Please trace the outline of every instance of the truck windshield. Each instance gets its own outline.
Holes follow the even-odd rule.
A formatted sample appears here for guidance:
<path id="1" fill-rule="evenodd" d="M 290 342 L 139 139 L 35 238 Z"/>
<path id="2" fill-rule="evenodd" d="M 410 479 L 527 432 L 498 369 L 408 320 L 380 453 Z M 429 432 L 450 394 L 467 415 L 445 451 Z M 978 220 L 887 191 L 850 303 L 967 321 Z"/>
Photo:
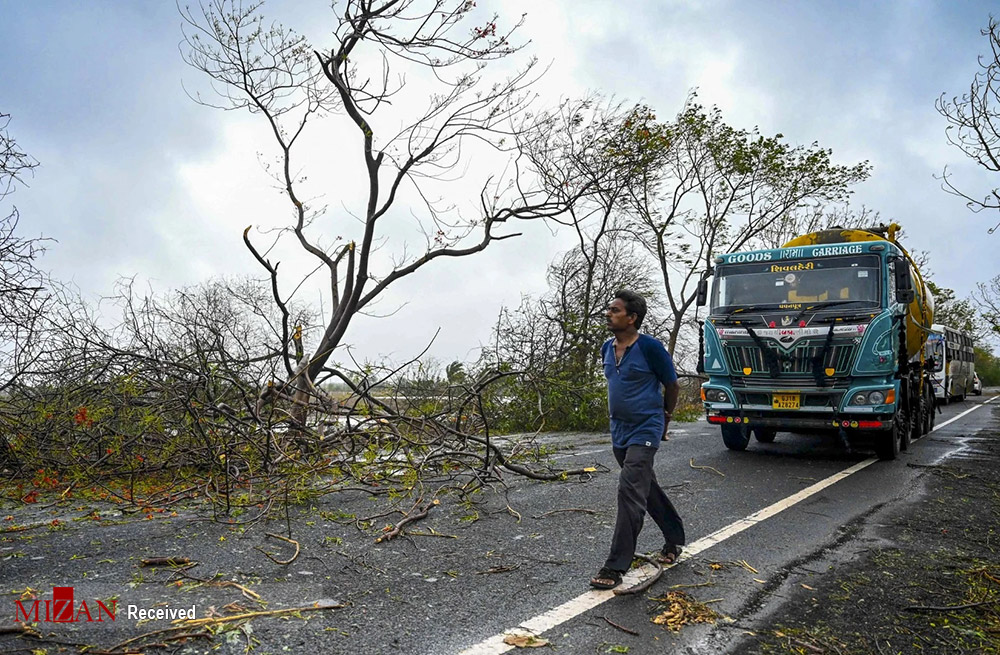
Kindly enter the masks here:
<path id="1" fill-rule="evenodd" d="M 712 313 L 729 313 L 748 306 L 763 308 L 792 304 L 810 303 L 817 310 L 822 310 L 824 304 L 843 307 L 848 300 L 853 308 L 877 307 L 881 304 L 880 281 L 880 258 L 876 255 L 855 255 L 797 260 L 788 260 L 722 265 L 717 268 L 713 288 Z"/>

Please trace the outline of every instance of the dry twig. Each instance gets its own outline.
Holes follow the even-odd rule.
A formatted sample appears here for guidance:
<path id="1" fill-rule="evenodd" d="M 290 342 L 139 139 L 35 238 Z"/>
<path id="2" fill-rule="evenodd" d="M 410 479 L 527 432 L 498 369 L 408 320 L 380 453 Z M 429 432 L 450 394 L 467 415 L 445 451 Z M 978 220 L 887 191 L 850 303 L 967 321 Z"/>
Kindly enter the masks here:
<path id="1" fill-rule="evenodd" d="M 260 549 L 267 557 L 276 563 L 282 565 L 287 565 L 293 562 L 298 556 L 301 548 L 298 541 L 279 535 L 272 533 L 265 533 L 266 536 L 278 539 L 294 545 L 295 547 L 295 551 L 291 558 L 287 560 L 279 560 L 275 558 L 268 553 Z"/>
<path id="2" fill-rule="evenodd" d="M 620 630 L 628 634 L 635 636 L 639 636 L 641 634 L 639 632 L 625 627 L 618 624 L 609 619 L 607 616 L 601 617 L 611 626 Z"/>
<path id="3" fill-rule="evenodd" d="M 1000 603 L 1000 599 L 993 599 L 990 600 L 966 604 L 954 606 L 909 606 L 903 609 L 907 611 L 953 611 L 967 609 L 990 604 Z"/>
<path id="4" fill-rule="evenodd" d="M 390 540 L 402 534 L 402 528 L 408 523 L 427 517 L 430 509 L 434 506 L 439 504 L 440 500 L 436 498 L 418 511 L 414 513 L 420 501 L 420 498 L 411 509 L 397 524 L 375 540 L 375 544 Z"/>
<path id="5" fill-rule="evenodd" d="M 0 626 L 0 634 L 38 634 L 28 626 L 21 624 L 15 624 L 13 625 Z"/>
<path id="6" fill-rule="evenodd" d="M 173 623 L 179 624 L 184 627 L 206 626 L 268 616 L 277 616 L 309 611 L 340 609 L 348 606 L 345 602 L 340 604 L 326 605 L 321 606 L 317 604 L 306 606 L 271 610 L 255 611 L 217 617 L 209 617 L 198 619 L 176 619 Z"/>
<path id="7" fill-rule="evenodd" d="M 552 510 L 536 516 L 532 517 L 534 519 L 538 519 L 546 517 L 555 514 L 565 512 L 580 512 L 595 515 L 599 513 L 595 510 L 582 508 L 566 508 L 560 509 Z"/>
<path id="8" fill-rule="evenodd" d="M 181 577 L 211 586 L 222 587 L 233 587 L 239 589 L 244 597 L 255 601 L 263 605 L 265 604 L 260 595 L 248 588 L 236 582 L 223 580 L 218 581 L 209 579 L 200 578 L 188 575 L 179 571 Z"/>
<path id="9" fill-rule="evenodd" d="M 153 557 L 140 560 L 140 566 L 146 567 L 149 566 L 182 566 L 192 564 L 192 560 L 185 557 Z"/>
<path id="10" fill-rule="evenodd" d="M 720 471 L 712 466 L 702 465 L 695 465 L 693 457 L 689 462 L 689 466 L 694 469 L 709 470 L 721 476 L 721 477 L 725 477 L 725 474 Z"/>

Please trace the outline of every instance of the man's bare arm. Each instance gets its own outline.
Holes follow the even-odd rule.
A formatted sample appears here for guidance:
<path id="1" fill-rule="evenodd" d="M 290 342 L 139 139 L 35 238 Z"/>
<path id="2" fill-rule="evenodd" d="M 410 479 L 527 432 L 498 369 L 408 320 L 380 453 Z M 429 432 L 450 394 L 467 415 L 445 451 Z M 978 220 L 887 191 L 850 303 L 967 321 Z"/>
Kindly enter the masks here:
<path id="1" fill-rule="evenodd" d="M 676 407 L 680 389 L 679 383 L 675 380 L 673 383 L 664 386 L 664 411 L 665 415 L 663 440 L 667 439 L 668 428 L 673 412 Z"/>
<path id="2" fill-rule="evenodd" d="M 672 383 L 664 386 L 664 403 L 665 413 L 669 416 L 671 415 L 676 407 L 681 385 L 676 380 Z"/>

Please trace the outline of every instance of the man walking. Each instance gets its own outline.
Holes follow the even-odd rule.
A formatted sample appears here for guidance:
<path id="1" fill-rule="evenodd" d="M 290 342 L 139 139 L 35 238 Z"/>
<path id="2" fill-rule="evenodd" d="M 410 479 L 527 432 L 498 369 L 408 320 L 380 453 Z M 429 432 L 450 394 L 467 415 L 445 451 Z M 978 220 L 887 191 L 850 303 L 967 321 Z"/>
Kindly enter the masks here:
<path id="1" fill-rule="evenodd" d="M 609 589 L 616 587 L 631 564 L 645 513 L 649 513 L 663 534 L 664 544 L 657 560 L 672 565 L 680 554 L 685 538 L 682 520 L 657 482 L 653 469 L 654 456 L 661 441 L 666 439 L 667 427 L 677 402 L 679 386 L 671 357 L 661 342 L 653 337 L 638 332 L 647 311 L 645 299 L 633 292 L 624 290 L 616 293 L 607 310 L 608 327 L 614 336 L 602 345 L 602 358 L 608 389 L 610 424 L 614 455 L 621 468 L 618 490 L 616 522 L 609 555 L 604 565 L 590 583 L 594 588 Z"/>

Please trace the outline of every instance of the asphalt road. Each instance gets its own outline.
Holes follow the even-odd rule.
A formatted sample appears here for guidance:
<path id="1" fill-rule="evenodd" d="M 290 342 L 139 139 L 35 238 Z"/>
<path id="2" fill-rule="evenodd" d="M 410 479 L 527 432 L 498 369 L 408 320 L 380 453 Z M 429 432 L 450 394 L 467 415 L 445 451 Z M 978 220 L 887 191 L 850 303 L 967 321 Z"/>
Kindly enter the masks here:
<path id="1" fill-rule="evenodd" d="M 173 586 L 168 572 L 135 568 L 136 558 L 171 555 L 193 557 L 201 563 L 191 574 L 237 581 L 259 593 L 272 609 L 306 605 L 320 599 L 350 603 L 343 609 L 309 614 L 306 619 L 256 619 L 251 630 L 215 641 L 216 652 L 280 652 L 456 654 L 477 655 L 514 649 L 502 644 L 502 634 L 527 626 L 563 653 L 627 652 L 631 655 L 668 652 L 707 653 L 739 652 L 742 635 L 761 617 L 779 607 L 790 576 L 818 561 L 833 547 L 855 538 L 879 508 L 920 494 L 922 469 L 952 457 L 975 456 L 968 438 L 997 418 L 982 398 L 943 407 L 936 431 L 916 442 L 894 462 L 870 462 L 871 453 L 845 453 L 833 439 L 781 433 L 773 444 L 754 443 L 742 454 L 725 450 L 718 429 L 703 422 L 676 425 L 657 457 L 655 472 L 685 520 L 691 556 L 669 571 L 645 594 L 619 597 L 591 592 L 587 582 L 604 561 L 613 525 L 617 471 L 604 434 L 564 434 L 546 438 L 561 449 L 555 460 L 570 467 L 595 466 L 592 480 L 542 483 L 510 476 L 507 489 L 468 506 L 443 506 L 413 528 L 425 534 L 375 545 L 370 535 L 325 519 L 323 512 L 376 513 L 378 508 L 365 498 L 332 498 L 291 517 L 293 533 L 302 546 L 301 556 L 287 567 L 268 560 L 256 549 L 281 550 L 264 532 L 283 532 L 284 525 L 259 526 L 243 535 L 215 522 L 194 521 L 194 514 L 146 521 L 75 522 L 70 530 L 37 535 L 31 541 L 0 543 L 0 584 L 5 592 L 29 586 L 45 591 L 54 585 L 75 584 L 78 598 L 118 596 L 120 604 L 197 606 L 199 617 L 234 600 L 255 609 L 235 588 Z M 714 624 L 688 625 L 675 634 L 650 621 L 660 608 L 656 600 L 676 585 L 694 585 L 685 589 L 726 618 Z M 109 646 L 132 634 L 169 625 L 157 622 L 137 626 L 120 618 L 114 626 L 74 626 L 58 634 Z M 639 543 L 643 552 L 659 549 L 658 531 L 649 522 Z M 209 644 L 190 641 L 181 652 L 208 652 Z M 0 651 L 24 644 L 0 640 Z M 729 528 L 710 543 L 705 537 Z M 740 522 L 765 509 L 767 515 Z M 809 495 L 793 503 L 788 497 Z"/>
<path id="2" fill-rule="evenodd" d="M 642 596 L 616 597 L 539 635 L 568 652 L 608 652 L 600 646 L 629 645 L 629 654 L 660 653 L 668 643 L 676 652 L 717 653 L 739 642 L 740 631 L 752 627 L 755 615 L 769 606 L 790 571 L 814 559 L 825 550 L 859 533 L 859 524 L 881 507 L 918 492 L 921 468 L 962 452 L 964 438 L 992 421 L 989 409 L 974 411 L 948 425 L 941 425 L 979 403 L 972 400 L 943 407 L 937 423 L 943 427 L 917 442 L 895 462 L 875 462 L 790 507 L 707 549 L 666 573 L 648 595 L 663 595 L 671 585 L 697 585 L 709 582 L 703 593 L 696 587 L 690 587 L 701 600 L 717 600 L 710 606 L 737 623 L 688 627 L 674 635 L 649 622 L 657 605 Z M 657 474 L 662 485 L 682 485 L 669 491 L 685 521 L 690 544 L 872 457 L 870 453 L 845 454 L 835 442 L 815 436 L 780 434 L 774 444 L 752 444 L 745 453 L 726 451 L 717 428 L 699 423 L 677 427 L 657 457 Z M 473 629 L 466 620 L 452 630 L 456 633 L 426 652 L 499 652 L 482 645 L 483 637 L 533 622 L 532 618 L 586 591 L 585 582 L 603 560 L 613 521 L 614 475 L 609 473 L 582 492 L 567 484 L 555 494 L 535 485 L 522 487 L 512 501 L 534 515 L 548 508 L 587 507 L 603 510 L 600 519 L 573 513 L 545 519 L 545 528 L 530 528 L 546 536 L 536 541 L 536 558 L 574 560 L 554 570 L 522 581 L 531 596 L 515 603 L 508 599 L 518 590 L 502 591 L 503 598 L 484 597 L 482 604 L 491 608 Z M 610 455 L 586 445 L 573 459 L 613 465 Z M 640 543 L 641 550 L 652 551 L 661 546 L 656 529 L 647 527 Z M 641 635 L 637 640 L 607 623 L 604 617 Z M 757 572 L 728 563 L 744 560 Z M 711 563 L 725 563 L 715 572 Z"/>

